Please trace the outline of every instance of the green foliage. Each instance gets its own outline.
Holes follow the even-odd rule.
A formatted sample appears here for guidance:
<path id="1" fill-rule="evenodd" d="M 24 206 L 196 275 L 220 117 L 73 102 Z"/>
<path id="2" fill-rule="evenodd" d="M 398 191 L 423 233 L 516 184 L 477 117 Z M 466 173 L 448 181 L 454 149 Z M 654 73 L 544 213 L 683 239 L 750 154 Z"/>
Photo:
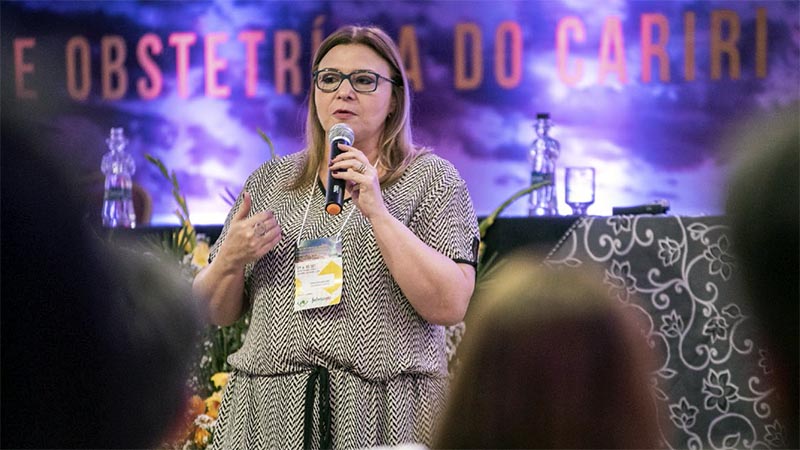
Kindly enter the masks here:
<path id="1" fill-rule="evenodd" d="M 497 218 L 507 207 L 520 198 L 536 190 L 551 184 L 551 181 L 542 181 L 521 189 L 513 194 L 496 208 L 493 212 L 479 223 L 479 230 L 481 241 L 479 249 L 476 284 L 480 284 L 480 282 L 488 278 L 500 266 L 497 253 L 493 252 L 486 258 L 483 257 L 486 250 L 484 239 L 488 230 L 495 222 Z"/>
<path id="2" fill-rule="evenodd" d="M 277 155 L 275 151 L 274 146 L 270 138 L 259 128 L 257 128 L 257 132 L 268 145 L 270 150 L 271 159 L 276 159 Z"/>
<path id="3" fill-rule="evenodd" d="M 192 380 L 197 392 L 204 397 L 210 395 L 215 389 L 211 378 L 214 374 L 222 372 L 230 372 L 232 368 L 227 361 L 227 357 L 240 349 L 244 342 L 250 321 L 250 311 L 232 325 L 223 327 L 215 326 L 209 326 L 204 332 L 202 347 L 202 356 L 194 372 L 196 376 Z"/>
<path id="4" fill-rule="evenodd" d="M 211 376 L 219 372 L 227 372 L 232 369 L 227 362 L 227 356 L 240 348 L 243 342 L 249 323 L 249 312 L 233 325 L 226 327 L 210 326 L 201 331 L 199 352 L 201 357 L 192 370 L 193 374 L 190 383 L 195 390 L 204 396 L 210 395 L 214 390 L 214 386 L 211 380 Z M 152 245 L 174 258 L 188 278 L 193 278 L 201 268 L 192 261 L 193 253 L 198 247 L 198 237 L 191 223 L 189 211 L 186 200 L 174 171 L 169 171 L 161 160 L 146 153 L 145 158 L 156 167 L 164 178 L 171 183 L 173 196 L 178 207 L 174 212 L 182 224 L 179 229 L 164 233 L 160 241 L 155 239 L 151 240 Z"/>
<path id="5" fill-rule="evenodd" d="M 231 371 L 232 367 L 227 363 L 227 357 L 238 350 L 243 344 L 250 321 L 250 312 L 246 312 L 235 324 L 226 327 L 210 326 L 202 331 L 200 349 L 201 358 L 193 369 L 193 374 L 190 384 L 201 396 L 209 396 L 215 389 L 211 377 L 217 373 Z M 169 171 L 159 158 L 146 153 L 145 158 L 156 167 L 164 178 L 171 184 L 173 197 L 178 207 L 175 211 L 181 225 L 180 229 L 163 234 L 161 241 L 152 241 L 155 247 L 175 257 L 189 277 L 193 278 L 201 268 L 192 265 L 191 256 L 197 247 L 198 236 L 191 223 L 187 202 L 174 171 Z M 257 129 L 258 134 L 268 144 L 271 159 L 277 159 L 277 155 L 272 141 L 261 129 Z M 222 197 L 230 206 L 235 203 L 238 194 L 226 188 Z"/>
<path id="6" fill-rule="evenodd" d="M 179 208 L 174 211 L 179 220 L 181 225 L 180 229 L 165 234 L 162 239 L 161 244 L 161 248 L 182 260 L 184 255 L 193 251 L 196 245 L 196 233 L 190 221 L 190 216 L 188 206 L 185 197 L 182 192 L 174 170 L 170 173 L 160 159 L 149 154 L 145 154 L 145 158 L 151 163 L 157 167 L 164 178 L 171 183 L 172 188 L 171 192 Z"/>

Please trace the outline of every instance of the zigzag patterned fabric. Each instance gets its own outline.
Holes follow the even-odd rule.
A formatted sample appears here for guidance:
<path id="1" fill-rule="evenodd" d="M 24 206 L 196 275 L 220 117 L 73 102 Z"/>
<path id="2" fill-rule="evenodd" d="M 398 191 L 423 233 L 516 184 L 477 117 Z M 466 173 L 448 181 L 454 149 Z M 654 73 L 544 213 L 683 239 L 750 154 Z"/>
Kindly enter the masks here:
<path id="1" fill-rule="evenodd" d="M 333 448 L 353 448 L 414 442 L 429 443 L 436 419 L 444 402 L 448 380 L 445 327 L 427 323 L 414 310 L 390 274 L 382 258 L 369 222 L 356 210 L 342 231 L 343 267 L 342 302 L 336 306 L 293 312 L 294 282 L 294 252 L 312 186 L 293 191 L 286 188 L 297 175 L 306 153 L 299 152 L 265 163 L 250 176 L 244 185 L 253 197 L 252 215 L 261 210 L 273 210 L 284 234 L 276 248 L 246 270 L 246 286 L 252 306 L 251 323 L 243 347 L 227 360 L 235 368 L 224 393 L 213 448 L 238 449 L 271 448 L 302 448 L 307 380 L 316 366 L 327 368 L 330 375 L 330 437 Z M 478 238 L 477 221 L 465 183 L 451 163 L 430 153 L 418 157 L 398 181 L 383 189 L 384 200 L 391 214 L 407 225 L 425 243 L 457 262 L 476 264 L 473 244 Z M 302 239 L 329 237 L 338 233 L 355 204 L 347 199 L 339 216 L 330 216 L 324 210 L 324 188 L 315 187 Z M 242 201 L 240 194 L 211 253 L 212 260 L 226 236 L 229 223 Z M 312 447 L 320 447 L 319 405 L 314 401 Z M 316 399 L 321 395 L 319 386 L 312 388 Z"/>

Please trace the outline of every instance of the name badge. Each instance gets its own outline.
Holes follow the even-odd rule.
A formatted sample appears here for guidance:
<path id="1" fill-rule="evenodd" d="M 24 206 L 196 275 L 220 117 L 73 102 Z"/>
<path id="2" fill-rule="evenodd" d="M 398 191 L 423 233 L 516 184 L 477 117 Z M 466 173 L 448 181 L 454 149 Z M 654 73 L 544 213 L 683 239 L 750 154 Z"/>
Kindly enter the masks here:
<path id="1" fill-rule="evenodd" d="M 340 238 L 322 238 L 313 240 L 304 240 L 299 244 L 295 253 L 295 288 L 294 311 L 298 311 L 335 305 L 341 301 L 342 281 L 342 244 Z"/>

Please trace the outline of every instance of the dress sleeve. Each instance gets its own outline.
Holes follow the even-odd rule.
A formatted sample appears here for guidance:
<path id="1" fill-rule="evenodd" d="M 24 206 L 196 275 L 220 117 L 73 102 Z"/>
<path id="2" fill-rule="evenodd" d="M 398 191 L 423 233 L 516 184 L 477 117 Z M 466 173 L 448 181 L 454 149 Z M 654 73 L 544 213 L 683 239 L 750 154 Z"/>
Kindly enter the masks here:
<path id="1" fill-rule="evenodd" d="M 426 244 L 455 261 L 476 266 L 479 241 L 478 224 L 472 201 L 465 183 L 453 166 L 441 160 L 442 164 L 435 164 L 432 170 L 432 182 L 426 185 L 422 194 L 422 199 L 411 218 L 409 228 Z"/>

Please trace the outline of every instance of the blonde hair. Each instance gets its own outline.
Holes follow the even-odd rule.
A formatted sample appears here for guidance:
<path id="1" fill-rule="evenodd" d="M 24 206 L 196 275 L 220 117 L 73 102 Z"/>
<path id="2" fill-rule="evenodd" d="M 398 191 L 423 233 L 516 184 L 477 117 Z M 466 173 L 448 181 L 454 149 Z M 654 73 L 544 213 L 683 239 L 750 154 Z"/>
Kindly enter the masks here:
<path id="1" fill-rule="evenodd" d="M 660 435 L 658 423 L 659 414 L 650 385 L 650 371 L 656 368 L 655 358 L 632 313 L 611 297 L 598 275 L 587 272 L 547 269 L 537 264 L 538 257 L 528 253 L 518 253 L 510 257 L 474 299 L 473 311 L 467 318 L 467 331 L 458 351 L 461 359 L 445 410 L 440 420 L 432 448 L 657 448 Z"/>
<path id="2" fill-rule="evenodd" d="M 414 146 L 411 132 L 410 103 L 410 96 L 407 86 L 407 78 L 397 46 L 389 36 L 379 28 L 370 26 L 346 26 L 337 30 L 326 38 L 320 45 L 313 59 L 312 72 L 317 70 L 321 59 L 333 48 L 339 45 L 360 44 L 369 47 L 385 60 L 390 66 L 390 77 L 398 84 L 391 84 L 395 107 L 387 117 L 383 133 L 379 142 L 379 151 L 376 166 L 384 170 L 380 180 L 382 186 L 395 182 L 414 159 L 429 150 Z M 297 189 L 312 182 L 325 155 L 326 135 L 318 119 L 315 101 L 316 91 L 313 78 L 310 85 L 305 137 L 307 157 L 303 159 L 302 167 L 298 176 L 291 185 L 291 189 Z"/>

